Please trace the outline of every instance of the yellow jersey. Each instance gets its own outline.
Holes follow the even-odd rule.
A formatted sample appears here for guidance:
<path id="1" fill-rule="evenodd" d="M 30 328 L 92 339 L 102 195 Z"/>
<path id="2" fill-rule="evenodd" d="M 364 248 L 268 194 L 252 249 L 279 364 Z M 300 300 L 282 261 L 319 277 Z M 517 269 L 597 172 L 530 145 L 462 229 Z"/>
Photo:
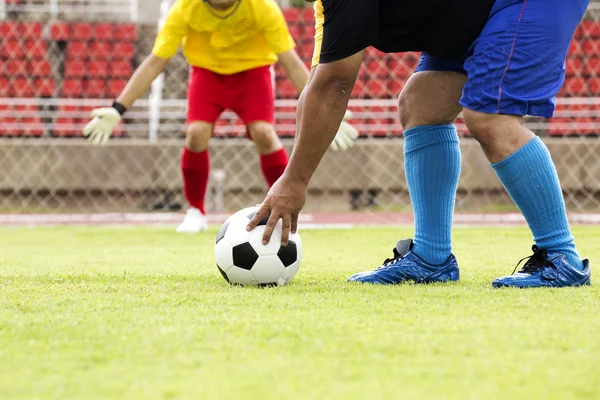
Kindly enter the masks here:
<path id="1" fill-rule="evenodd" d="M 168 59 L 175 55 L 181 44 L 187 60 L 191 65 L 209 70 L 219 74 L 228 75 L 275 63 L 278 55 L 294 48 L 295 44 L 290 34 L 281 10 L 274 0 L 239 0 L 226 11 L 218 11 L 202 0 L 177 0 L 171 9 L 162 28 L 157 36 L 152 52 L 157 57 Z"/>
<path id="2" fill-rule="evenodd" d="M 311 69 L 319 64 L 321 50 L 322 46 L 323 36 L 324 14 L 324 10 L 322 0 L 317 0 L 314 5 L 315 25 L 315 40 L 313 56 L 311 65 Z"/>

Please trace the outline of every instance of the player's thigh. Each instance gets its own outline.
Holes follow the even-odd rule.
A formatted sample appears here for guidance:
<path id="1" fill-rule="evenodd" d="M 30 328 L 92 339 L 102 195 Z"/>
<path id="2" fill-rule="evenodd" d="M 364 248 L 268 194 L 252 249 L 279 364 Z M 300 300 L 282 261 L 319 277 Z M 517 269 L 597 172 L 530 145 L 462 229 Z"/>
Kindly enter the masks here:
<path id="1" fill-rule="evenodd" d="M 475 42 L 473 55 L 466 60 L 465 67 L 469 77 L 464 89 L 461 103 L 465 108 L 484 113 L 519 115 L 527 114 L 550 117 L 554 110 L 554 97 L 562 86 L 565 76 L 565 60 L 571 38 L 590 0 L 527 0 L 520 2 L 498 1 L 491 12 L 490 17 L 480 36 Z"/>
<path id="2" fill-rule="evenodd" d="M 408 80 L 399 98 L 399 109 L 400 121 L 404 130 L 419 126 L 444 124 L 453 122 L 461 111 L 461 107 L 459 103 L 466 77 L 462 70 L 462 64 L 437 60 L 424 53 L 415 73 Z"/>
<path id="3" fill-rule="evenodd" d="M 199 121 L 214 124 L 226 107 L 221 96 L 224 91 L 222 80 L 220 75 L 205 69 L 195 67 L 191 67 L 187 96 L 187 123 L 190 124 Z"/>
<path id="4" fill-rule="evenodd" d="M 282 146 L 273 124 L 265 121 L 254 121 L 247 125 L 248 135 L 255 144 L 260 154 L 268 154 L 273 152 L 279 150 Z"/>
<path id="5" fill-rule="evenodd" d="M 273 89 L 273 78 L 270 65 L 245 71 L 240 74 L 240 78 L 236 82 L 236 87 L 234 93 L 234 99 L 231 107 L 235 113 L 239 116 L 246 125 L 250 125 L 254 122 L 261 121 L 274 124 L 274 105 L 275 97 Z"/>

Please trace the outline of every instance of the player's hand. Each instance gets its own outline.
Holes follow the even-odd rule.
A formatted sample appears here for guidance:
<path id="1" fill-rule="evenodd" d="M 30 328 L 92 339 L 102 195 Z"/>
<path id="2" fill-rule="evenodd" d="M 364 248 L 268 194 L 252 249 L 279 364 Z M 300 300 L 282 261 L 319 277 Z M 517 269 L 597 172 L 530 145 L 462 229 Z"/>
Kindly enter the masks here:
<path id="1" fill-rule="evenodd" d="M 282 235 L 281 242 L 282 246 L 287 246 L 290 232 L 296 234 L 298 227 L 298 216 L 305 203 L 306 199 L 307 187 L 304 183 L 291 180 L 284 174 L 271 188 L 268 193 L 259 210 L 247 226 L 248 231 L 253 230 L 264 217 L 270 215 L 263 236 L 263 244 L 267 245 L 269 242 L 274 229 L 279 219 L 282 219 Z"/>
<path id="2" fill-rule="evenodd" d="M 110 137 L 112 132 L 121 120 L 122 117 L 118 110 L 113 107 L 94 109 L 91 114 L 93 118 L 85 127 L 83 131 L 84 136 L 94 145 L 102 145 L 106 143 Z"/>
<path id="3" fill-rule="evenodd" d="M 346 111 L 346 113 L 338 131 L 333 141 L 330 146 L 333 151 L 346 150 L 353 147 L 360 133 L 351 125 L 345 121 L 352 117 L 351 111 Z"/>

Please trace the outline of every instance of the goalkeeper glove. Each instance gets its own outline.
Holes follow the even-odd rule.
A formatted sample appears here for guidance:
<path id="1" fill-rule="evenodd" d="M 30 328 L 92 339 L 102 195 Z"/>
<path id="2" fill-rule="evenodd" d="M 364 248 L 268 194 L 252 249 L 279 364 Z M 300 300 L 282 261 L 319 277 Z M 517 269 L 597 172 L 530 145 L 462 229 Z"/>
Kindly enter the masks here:
<path id="1" fill-rule="evenodd" d="M 351 125 L 345 121 L 352 117 L 351 111 L 346 111 L 344 118 L 336 135 L 333 141 L 330 146 L 333 151 L 346 150 L 354 146 L 355 142 L 359 135 L 358 131 Z"/>
<path id="2" fill-rule="evenodd" d="M 112 106 L 93 110 L 91 114 L 93 118 L 85 127 L 82 134 L 94 145 L 102 145 L 106 143 L 110 137 L 114 129 L 122 119 L 122 114 L 126 111 L 125 107 L 115 101 Z"/>

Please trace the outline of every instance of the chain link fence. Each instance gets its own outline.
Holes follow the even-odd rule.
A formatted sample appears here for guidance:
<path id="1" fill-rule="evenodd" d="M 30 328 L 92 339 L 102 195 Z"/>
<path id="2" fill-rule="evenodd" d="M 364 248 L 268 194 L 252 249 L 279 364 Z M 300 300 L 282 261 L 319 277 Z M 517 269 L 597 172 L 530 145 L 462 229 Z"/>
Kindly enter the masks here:
<path id="1" fill-rule="evenodd" d="M 188 66 L 181 54 L 172 59 L 160 83 L 131 109 L 106 148 L 92 148 L 80 135 L 91 109 L 107 105 L 122 90 L 129 76 L 151 50 L 158 23 L 135 23 L 140 5 L 137 1 L 82 1 L 0 0 L 0 182 L 0 212 L 104 212 L 146 210 L 175 210 L 185 206 L 179 173 L 180 152 L 183 147 Z M 312 184 L 307 207 L 311 210 L 341 211 L 350 209 L 395 210 L 411 209 L 404 176 L 402 152 L 402 132 L 397 119 L 396 98 L 418 62 L 418 54 L 384 54 L 369 48 L 348 108 L 354 113 L 352 123 L 362 134 L 357 146 L 348 152 L 327 154 Z M 572 43 L 567 64 L 568 78 L 558 100 L 556 117 L 550 120 L 527 118 L 527 126 L 543 137 L 555 158 L 569 211 L 600 211 L 600 12 L 600 2 L 593 2 Z M 260 201 L 266 190 L 252 143 L 245 138 L 245 129 L 235 114 L 226 111 L 217 124 L 211 146 L 212 178 L 208 203 L 211 210 L 234 210 Z M 513 205 L 459 117 L 456 124 L 462 136 L 463 168 L 457 202 L 459 211 L 495 211 L 512 210 Z M 275 65 L 277 130 L 289 151 L 293 142 L 297 93 L 280 68 Z M 314 20 L 311 8 L 284 8 L 284 12 L 301 57 L 309 64 L 313 46 Z"/>

